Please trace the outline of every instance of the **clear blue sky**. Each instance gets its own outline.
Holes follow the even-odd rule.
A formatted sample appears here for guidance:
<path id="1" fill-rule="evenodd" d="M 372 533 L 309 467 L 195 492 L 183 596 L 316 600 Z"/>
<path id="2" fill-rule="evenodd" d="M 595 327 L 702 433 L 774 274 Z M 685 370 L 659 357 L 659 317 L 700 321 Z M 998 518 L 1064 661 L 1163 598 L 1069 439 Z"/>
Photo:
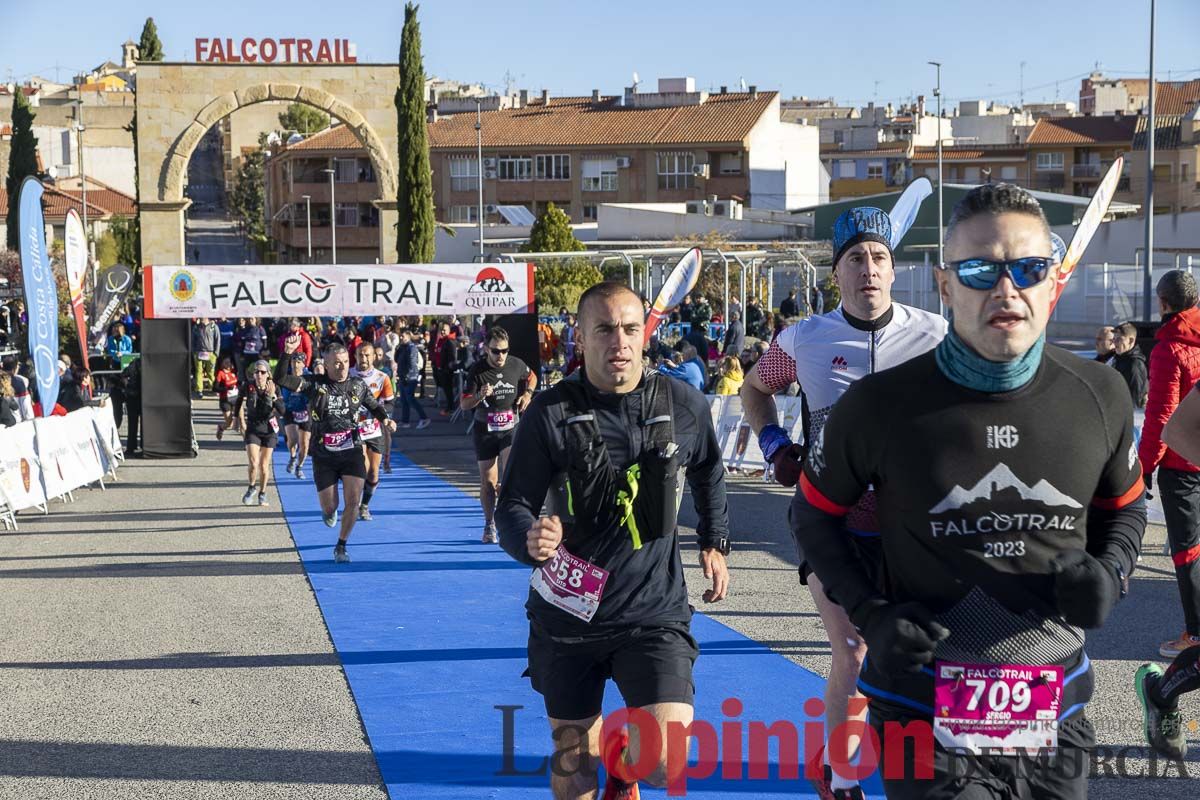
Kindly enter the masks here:
<path id="1" fill-rule="evenodd" d="M 1106 73 L 1117 76 L 1147 73 L 1149 0 L 1006 0 L 1002 2 L 834 0 L 763 0 L 755 2 L 655 0 L 619 0 L 587 4 L 557 0 L 426 0 L 420 11 L 426 69 L 430 74 L 503 88 L 507 73 L 516 86 L 558 94 L 619 93 L 636 69 L 645 87 L 653 87 L 657 77 L 692 75 L 701 88 L 745 82 L 791 95 L 832 96 L 849 105 L 902 100 L 919 93 L 932 94 L 934 59 L 943 62 L 943 90 L 948 101 L 977 97 L 1016 103 L 1023 60 L 1026 101 L 1077 98 L 1080 77 L 1099 63 Z M 121 42 L 138 38 L 146 16 L 155 17 L 168 60 L 191 60 L 196 37 L 338 37 L 356 41 L 360 60 L 395 62 L 403 16 L 402 2 L 331 3 L 327 0 L 285 0 L 281 3 L 216 0 L 193 2 L 0 0 L 0 78 L 55 77 L 56 64 L 64 81 L 76 71 L 119 58 Z M 1200 51 L 1194 46 L 1200 26 L 1200 0 L 1158 0 L 1156 72 L 1160 78 L 1200 78 Z"/>

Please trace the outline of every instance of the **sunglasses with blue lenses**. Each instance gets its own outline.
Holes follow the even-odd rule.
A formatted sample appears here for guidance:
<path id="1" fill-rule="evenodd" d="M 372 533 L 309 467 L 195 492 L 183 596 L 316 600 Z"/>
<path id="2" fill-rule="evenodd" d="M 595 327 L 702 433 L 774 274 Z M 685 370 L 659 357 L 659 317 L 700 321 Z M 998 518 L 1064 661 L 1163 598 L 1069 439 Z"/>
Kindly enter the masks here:
<path id="1" fill-rule="evenodd" d="M 1008 261 L 1000 261 L 978 258 L 968 259 L 946 263 L 946 268 L 954 271 L 962 285 L 975 290 L 990 290 L 996 286 L 1002 275 L 1007 274 L 1017 289 L 1028 289 L 1042 282 L 1047 276 L 1054 261 L 1046 257 L 1026 257 Z"/>

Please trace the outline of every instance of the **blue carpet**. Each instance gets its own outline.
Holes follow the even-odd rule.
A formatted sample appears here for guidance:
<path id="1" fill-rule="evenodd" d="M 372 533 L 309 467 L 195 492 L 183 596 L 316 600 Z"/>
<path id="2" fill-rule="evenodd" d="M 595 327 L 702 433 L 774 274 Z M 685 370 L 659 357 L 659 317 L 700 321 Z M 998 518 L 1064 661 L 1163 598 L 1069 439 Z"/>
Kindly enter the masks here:
<path id="1" fill-rule="evenodd" d="M 373 522 L 359 522 L 350 539 L 351 564 L 334 565 L 331 552 L 337 533 L 323 525 L 311 479 L 300 481 L 285 473 L 286 451 L 276 452 L 277 481 L 286 517 L 348 679 L 387 788 L 395 800 L 411 798 L 550 798 L 547 775 L 540 771 L 552 749 L 542 701 L 523 677 L 527 625 L 524 608 L 530 570 L 508 558 L 497 546 L 479 543 L 483 517 L 476 500 L 396 453 L 393 457 L 394 474 L 384 476 L 372 504 Z M 725 735 L 722 722 L 740 730 L 743 759 L 747 753 L 750 720 L 767 724 L 787 719 L 803 734 L 805 699 L 822 696 L 824 680 L 714 620 L 696 613 L 692 628 L 702 650 L 695 671 L 698 716 L 719 730 L 724 747 L 737 738 Z M 771 745 L 769 778 L 722 779 L 723 763 L 712 778 L 689 781 L 687 797 L 703 800 L 733 796 L 740 798 L 815 797 L 808 781 L 779 778 L 777 749 Z M 725 717 L 720 703 L 734 697 L 744 705 L 740 716 Z M 610 711 L 623 705 L 611 684 L 606 706 Z M 877 777 L 865 787 L 882 796 Z M 665 791 L 642 790 L 647 797 L 667 796 Z"/>

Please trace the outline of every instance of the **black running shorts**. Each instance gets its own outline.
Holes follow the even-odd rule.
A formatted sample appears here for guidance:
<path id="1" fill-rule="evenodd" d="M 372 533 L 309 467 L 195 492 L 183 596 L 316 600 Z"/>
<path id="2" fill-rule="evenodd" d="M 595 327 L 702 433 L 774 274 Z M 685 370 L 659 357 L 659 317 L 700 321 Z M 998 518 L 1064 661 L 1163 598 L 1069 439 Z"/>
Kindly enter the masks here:
<path id="1" fill-rule="evenodd" d="M 476 420 L 472 426 L 472 433 L 475 450 L 478 461 L 489 461 L 499 457 L 502 451 L 512 446 L 515 431 L 511 430 L 502 432 L 490 432 L 486 430 L 486 423 L 482 423 Z"/>
<path id="2" fill-rule="evenodd" d="M 600 714 L 605 683 L 610 678 L 615 682 L 628 708 L 667 702 L 694 703 L 693 664 L 700 650 L 686 625 L 635 627 L 617 633 L 596 637 L 564 639 L 550 636 L 536 621 L 531 621 L 528 649 L 528 676 L 534 689 L 543 695 L 548 716 L 560 720 L 585 720 Z"/>
<path id="3" fill-rule="evenodd" d="M 384 454 L 384 438 L 382 435 L 375 438 L 363 440 L 362 444 L 370 450 L 380 455 Z"/>
<path id="4" fill-rule="evenodd" d="M 365 480 L 366 474 L 365 460 L 362 451 L 357 447 L 341 455 L 334 457 L 311 457 L 311 463 L 312 473 L 317 490 L 320 491 L 336 485 L 343 477 L 355 477 Z"/>
<path id="5" fill-rule="evenodd" d="M 247 431 L 244 436 L 245 443 L 248 445 L 255 445 L 272 450 L 276 448 L 278 441 L 278 435 L 273 432 L 266 434 L 256 433 L 251 431 Z"/>
<path id="6" fill-rule="evenodd" d="M 306 432 L 311 431 L 311 422 L 307 419 L 303 422 L 296 422 L 293 411 L 287 411 L 285 414 L 285 425 L 293 425 Z"/>

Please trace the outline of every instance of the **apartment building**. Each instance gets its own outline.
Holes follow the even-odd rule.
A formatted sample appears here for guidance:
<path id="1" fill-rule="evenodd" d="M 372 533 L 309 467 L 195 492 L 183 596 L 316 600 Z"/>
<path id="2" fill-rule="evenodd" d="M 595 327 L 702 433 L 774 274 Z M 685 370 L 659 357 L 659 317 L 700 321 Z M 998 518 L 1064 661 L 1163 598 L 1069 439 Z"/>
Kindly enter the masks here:
<path id="1" fill-rule="evenodd" d="M 1200 105 L 1186 115 L 1156 116 L 1154 182 L 1154 214 L 1177 213 L 1200 209 L 1200 173 L 1196 172 L 1200 164 Z M 1134 196 L 1144 199 L 1146 188 L 1146 148 L 1148 140 L 1148 117 L 1139 117 L 1125 173 Z"/>
<path id="2" fill-rule="evenodd" d="M 943 159 L 942 176 L 945 183 L 972 185 L 991 182 L 1008 182 L 1029 188 L 1028 156 L 1024 146 L 964 146 L 943 146 Z M 927 177 L 937 185 L 937 147 L 916 147 L 911 156 L 911 178 Z"/>
<path id="3" fill-rule="evenodd" d="M 1138 118 L 1122 113 L 1106 116 L 1044 118 L 1037 121 L 1027 140 L 1028 168 L 1032 189 L 1090 197 L 1116 156 L 1128 153 L 1131 147 Z M 1125 202 L 1139 202 L 1131 190 L 1127 172 L 1118 185 L 1116 199 Z"/>
<path id="4" fill-rule="evenodd" d="M 601 203 L 677 203 L 714 197 L 733 198 L 750 207 L 783 210 L 819 201 L 823 190 L 816 127 L 782 122 L 779 94 L 748 87 L 748 92 L 697 92 L 692 78 L 660 79 L 657 92 L 639 92 L 632 86 L 623 95 L 551 98 L 547 91 L 532 99 L 525 93 L 500 103 L 481 103 L 481 128 L 477 131 L 475 113 L 438 116 L 428 125 L 437 219 L 455 224 L 478 221 L 479 177 L 482 168 L 485 221 L 496 222 L 538 215 L 552 202 L 577 223 L 596 220 Z M 477 151 L 477 134 L 482 138 L 482 159 Z"/>

